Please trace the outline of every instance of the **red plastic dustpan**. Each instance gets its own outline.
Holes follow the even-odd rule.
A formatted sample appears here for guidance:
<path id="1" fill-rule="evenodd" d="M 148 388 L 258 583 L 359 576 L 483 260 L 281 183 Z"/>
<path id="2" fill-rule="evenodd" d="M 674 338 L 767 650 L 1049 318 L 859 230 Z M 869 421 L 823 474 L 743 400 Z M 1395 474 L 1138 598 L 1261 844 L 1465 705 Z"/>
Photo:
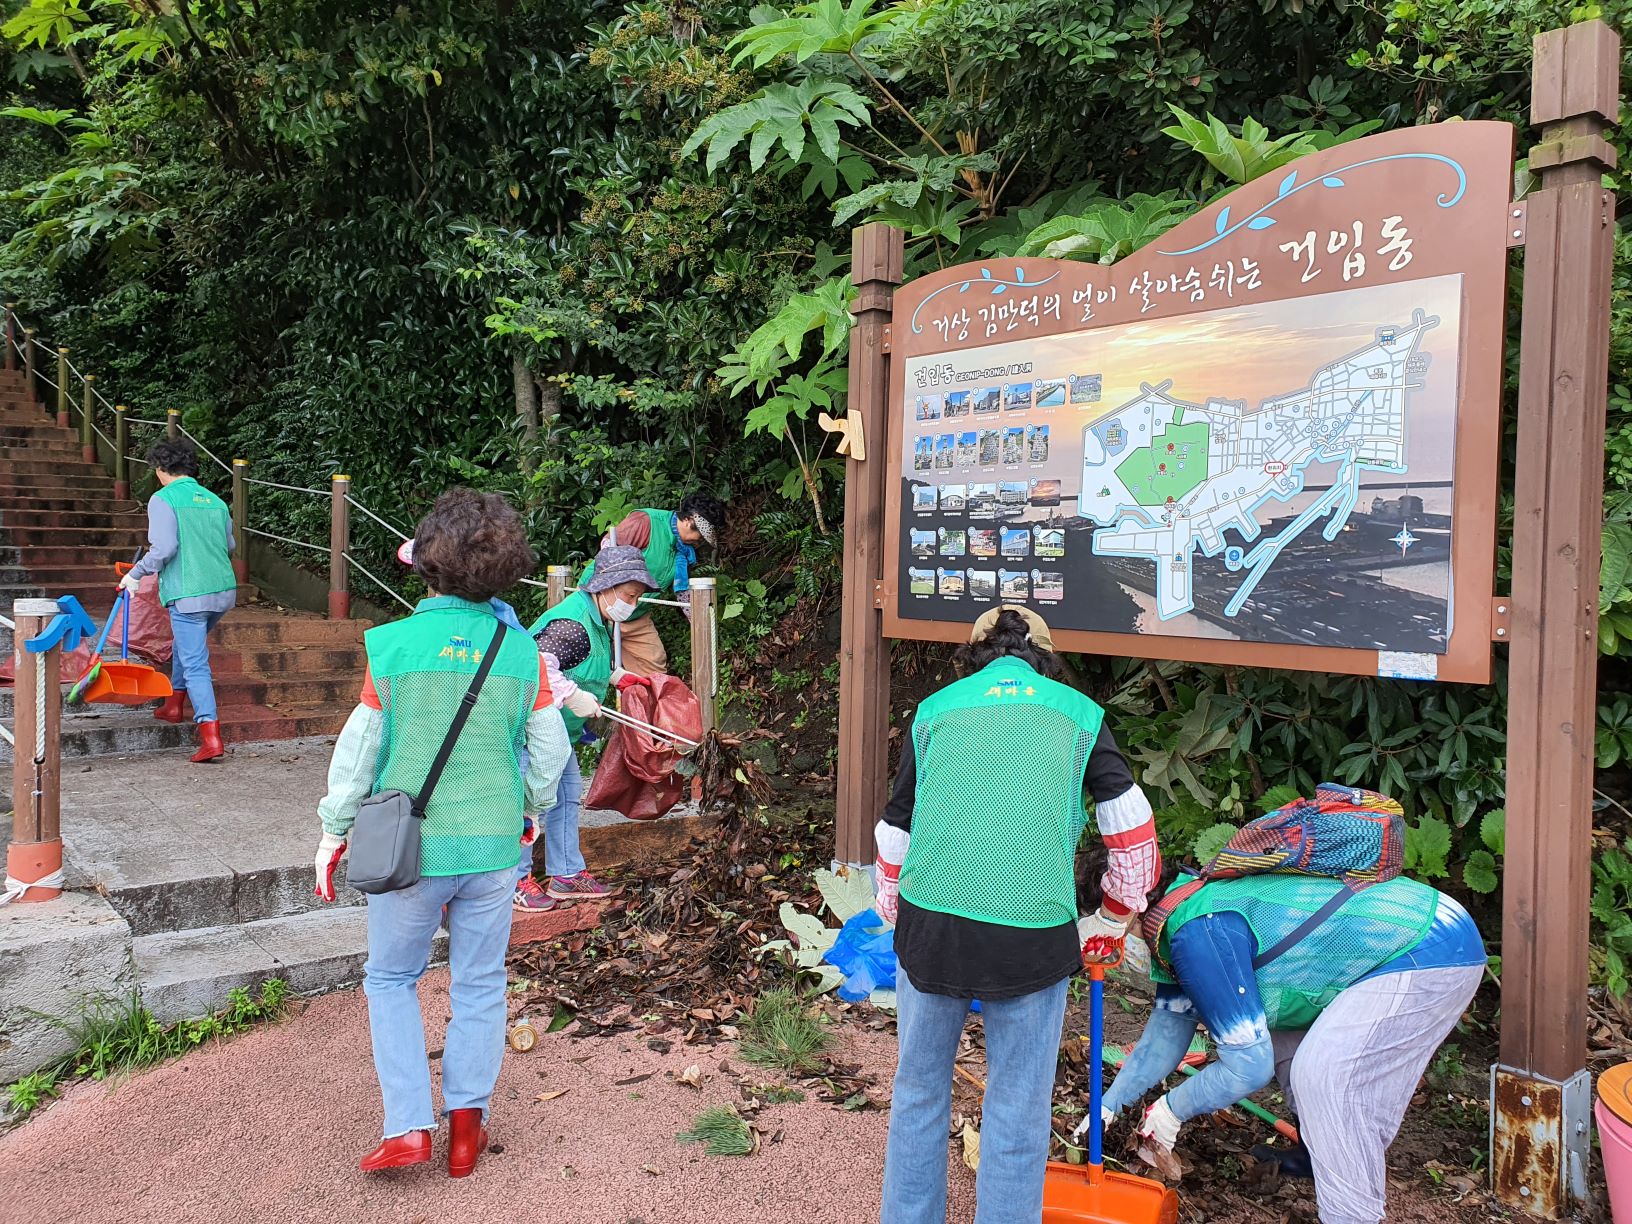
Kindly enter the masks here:
<path id="1" fill-rule="evenodd" d="M 1042 1224 L 1176 1224 L 1178 1216 L 1177 1192 L 1152 1179 L 1103 1169 L 1101 1105 L 1103 1052 L 1103 981 L 1106 964 L 1086 965 L 1090 980 L 1090 1135 L 1088 1163 L 1080 1166 L 1050 1161 L 1046 1170 Z"/>

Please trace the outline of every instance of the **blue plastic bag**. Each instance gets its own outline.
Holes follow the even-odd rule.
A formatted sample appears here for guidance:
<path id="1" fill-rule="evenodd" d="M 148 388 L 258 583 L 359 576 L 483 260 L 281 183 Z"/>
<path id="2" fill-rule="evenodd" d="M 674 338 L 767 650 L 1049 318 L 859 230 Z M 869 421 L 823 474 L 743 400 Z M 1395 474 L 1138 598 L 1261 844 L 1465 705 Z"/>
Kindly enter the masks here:
<path id="1" fill-rule="evenodd" d="M 875 911 L 869 909 L 853 917 L 844 924 L 833 946 L 822 957 L 846 976 L 838 991 L 840 997 L 850 1003 L 867 999 L 876 988 L 895 989 L 897 963 L 893 942 L 894 932 Z"/>

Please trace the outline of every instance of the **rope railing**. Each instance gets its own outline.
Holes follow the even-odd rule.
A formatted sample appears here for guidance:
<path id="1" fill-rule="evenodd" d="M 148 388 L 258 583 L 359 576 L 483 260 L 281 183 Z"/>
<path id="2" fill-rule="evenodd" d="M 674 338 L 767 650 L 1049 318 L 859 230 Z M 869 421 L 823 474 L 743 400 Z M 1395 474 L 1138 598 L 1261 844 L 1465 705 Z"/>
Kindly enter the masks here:
<path id="1" fill-rule="evenodd" d="M 203 453 L 216 463 L 221 469 L 231 475 L 232 467 L 223 461 L 198 439 L 187 430 L 178 424 L 178 431 L 191 442 Z"/>
<path id="2" fill-rule="evenodd" d="M 348 492 L 345 496 L 346 502 L 354 508 L 359 510 L 368 517 L 394 534 L 400 539 L 406 541 L 411 537 L 355 499 Z"/>
<path id="3" fill-rule="evenodd" d="M 364 566 L 348 551 L 344 553 L 345 560 L 368 577 L 378 586 L 411 612 L 414 610 L 414 605 Z"/>
<path id="4" fill-rule="evenodd" d="M 251 527 L 246 526 L 245 530 L 250 534 L 260 537 L 328 554 L 332 551 L 328 545 L 316 544 L 291 538 Z"/>
<path id="5" fill-rule="evenodd" d="M 326 497 L 332 496 L 330 491 L 300 486 L 296 486 L 252 477 L 244 477 L 245 482 L 249 484 L 291 492 Z"/>

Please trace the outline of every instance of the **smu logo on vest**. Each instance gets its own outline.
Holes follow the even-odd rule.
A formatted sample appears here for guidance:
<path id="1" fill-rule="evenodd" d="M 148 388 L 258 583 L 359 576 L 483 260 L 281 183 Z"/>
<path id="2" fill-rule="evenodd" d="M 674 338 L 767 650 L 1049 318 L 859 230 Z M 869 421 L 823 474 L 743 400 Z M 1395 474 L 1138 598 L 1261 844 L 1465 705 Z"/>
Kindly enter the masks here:
<path id="1" fill-rule="evenodd" d="M 447 643 L 438 652 L 438 658 L 451 659 L 461 662 L 468 662 L 479 665 L 483 656 L 482 649 L 474 645 L 469 639 L 455 635 L 450 637 Z"/>

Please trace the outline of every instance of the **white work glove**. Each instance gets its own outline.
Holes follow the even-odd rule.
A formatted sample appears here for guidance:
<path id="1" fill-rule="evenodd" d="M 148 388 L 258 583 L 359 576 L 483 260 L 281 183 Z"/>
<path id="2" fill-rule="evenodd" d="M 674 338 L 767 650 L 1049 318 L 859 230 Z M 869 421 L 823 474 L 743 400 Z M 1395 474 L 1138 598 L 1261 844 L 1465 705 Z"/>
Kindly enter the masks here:
<path id="1" fill-rule="evenodd" d="M 325 832 L 322 837 L 315 858 L 315 895 L 327 903 L 335 901 L 334 875 L 347 846 L 346 839 L 337 835 Z"/>
<path id="2" fill-rule="evenodd" d="M 1182 1124 L 1170 1107 L 1165 1094 L 1148 1108 L 1137 1130 L 1138 1144 L 1137 1153 L 1142 1160 L 1156 1168 L 1166 1177 L 1176 1179 L 1182 1176 L 1182 1167 L 1174 1153 L 1179 1130 Z"/>
<path id="3" fill-rule="evenodd" d="M 893 926 L 897 920 L 899 909 L 900 874 L 910 843 L 910 833 L 880 820 L 875 827 L 875 840 L 877 847 L 875 862 L 875 910 L 886 923 Z"/>
<path id="4" fill-rule="evenodd" d="M 137 592 L 140 585 L 141 579 L 134 571 L 128 571 L 119 579 L 118 588 L 133 595 Z"/>
<path id="5" fill-rule="evenodd" d="M 1091 1114 L 1084 1118 L 1072 1132 L 1072 1138 L 1074 1142 L 1082 1140 L 1089 1130 L 1092 1119 Z M 1102 1104 L 1101 1113 L 1102 1132 L 1109 1129 L 1116 1117 L 1116 1113 Z"/>
<path id="6" fill-rule="evenodd" d="M 580 687 L 566 697 L 563 703 L 570 712 L 579 717 L 586 719 L 595 717 L 601 713 L 601 704 L 586 690 Z"/>
<path id="7" fill-rule="evenodd" d="M 1077 926 L 1079 942 L 1084 963 L 1113 963 L 1119 958 L 1127 931 L 1128 921 L 1131 916 L 1118 917 L 1109 913 L 1103 905 L 1099 909 L 1079 919 Z"/>

